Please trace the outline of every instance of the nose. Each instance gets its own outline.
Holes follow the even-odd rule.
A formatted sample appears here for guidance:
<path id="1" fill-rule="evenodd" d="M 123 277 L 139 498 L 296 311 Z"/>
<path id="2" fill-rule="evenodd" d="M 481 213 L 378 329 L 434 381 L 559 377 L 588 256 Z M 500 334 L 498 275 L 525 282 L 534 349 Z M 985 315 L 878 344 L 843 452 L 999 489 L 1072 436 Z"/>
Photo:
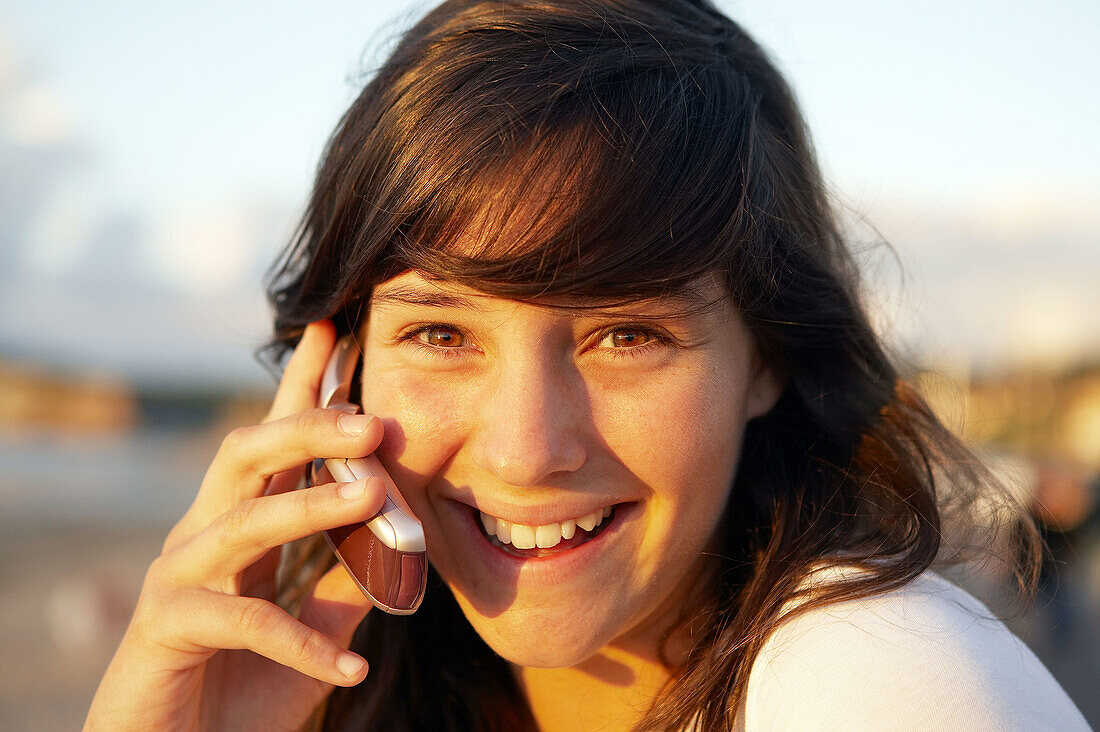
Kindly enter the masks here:
<path id="1" fill-rule="evenodd" d="M 473 449 L 475 462 L 505 483 L 515 486 L 535 486 L 555 475 L 578 470 L 586 460 L 583 433 L 587 400 L 579 375 L 569 369 L 533 357 L 513 360 L 500 366 L 486 387 L 487 393 L 479 411 Z"/>

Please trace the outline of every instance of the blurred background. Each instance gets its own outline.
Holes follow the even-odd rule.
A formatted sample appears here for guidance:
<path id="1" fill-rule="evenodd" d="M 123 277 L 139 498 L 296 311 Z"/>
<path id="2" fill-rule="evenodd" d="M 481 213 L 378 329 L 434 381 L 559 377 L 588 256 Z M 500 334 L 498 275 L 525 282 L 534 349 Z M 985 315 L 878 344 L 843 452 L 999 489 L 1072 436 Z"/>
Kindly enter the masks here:
<path id="1" fill-rule="evenodd" d="M 393 41 L 429 4 L 324 0 L 278 3 L 7 0 L 0 8 L 0 729 L 77 729 L 130 613 L 145 568 L 189 502 L 224 432 L 262 416 L 275 382 L 252 356 L 271 327 L 261 285 L 265 270 L 295 228 L 326 136 Z M 1100 286 L 1100 45 L 1100 4 L 1086 0 L 895 3 L 860 1 L 720 0 L 718 4 L 771 50 L 801 98 L 825 170 L 867 270 L 870 303 L 894 351 L 941 415 L 988 454 L 1038 514 L 1053 550 L 1036 607 L 1009 620 L 1075 699 L 1094 727 L 1100 724 L 1095 678 L 1100 678 Z M 1001 589 L 993 576 L 980 591 L 996 608 Z"/>

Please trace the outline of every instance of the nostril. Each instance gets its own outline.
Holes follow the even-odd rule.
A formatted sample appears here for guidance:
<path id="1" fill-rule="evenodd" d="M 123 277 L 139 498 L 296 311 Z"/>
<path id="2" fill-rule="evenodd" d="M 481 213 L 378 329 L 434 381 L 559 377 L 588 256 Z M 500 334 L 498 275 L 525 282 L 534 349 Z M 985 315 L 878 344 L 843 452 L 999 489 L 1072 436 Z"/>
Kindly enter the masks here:
<path id="1" fill-rule="evenodd" d="M 494 395 L 497 406 L 484 412 L 470 442 L 471 453 L 476 463 L 509 486 L 526 487 L 545 482 L 549 476 L 578 471 L 586 461 L 586 449 L 579 426 L 583 421 L 574 409 L 566 406 L 570 398 L 560 394 L 539 396 L 539 386 L 528 383 L 525 393 L 509 400 L 501 391 Z"/>
<path id="2" fill-rule="evenodd" d="M 553 476 L 578 471 L 585 461 L 585 454 L 580 448 L 564 450 L 538 449 L 528 444 L 522 455 L 516 453 L 506 454 L 500 451 L 490 455 L 484 462 L 486 468 L 501 481 L 510 487 L 525 488 L 547 482 Z"/>

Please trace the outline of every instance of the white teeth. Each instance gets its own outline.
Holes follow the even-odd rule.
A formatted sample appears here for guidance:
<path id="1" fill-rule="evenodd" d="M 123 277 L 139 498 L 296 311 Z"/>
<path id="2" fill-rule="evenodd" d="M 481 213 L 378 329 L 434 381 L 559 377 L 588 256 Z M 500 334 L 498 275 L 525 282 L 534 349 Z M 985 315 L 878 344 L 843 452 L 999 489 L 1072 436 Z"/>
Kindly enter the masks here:
<path id="1" fill-rule="evenodd" d="M 577 525 L 581 528 L 587 531 L 591 531 L 602 519 L 602 511 L 597 511 L 577 519 Z"/>
<path id="2" fill-rule="evenodd" d="M 601 524 L 605 518 L 611 515 L 612 507 L 608 506 L 581 517 L 544 525 L 534 526 L 515 524 L 479 511 L 480 520 L 487 534 L 493 536 L 503 543 L 511 544 L 518 549 L 551 548 L 557 545 L 564 539 L 568 540 L 574 538 L 577 526 L 586 531 L 591 531 Z"/>
<path id="3" fill-rule="evenodd" d="M 557 545 L 562 539 L 561 524 L 550 524 L 548 525 L 542 525 L 538 526 L 535 532 L 535 543 L 540 548 L 550 548 Z"/>
<path id="4" fill-rule="evenodd" d="M 533 549 L 536 545 L 535 529 L 529 526 L 518 524 L 513 524 L 511 528 L 511 542 L 514 547 L 518 549 Z"/>
<path id="5" fill-rule="evenodd" d="M 488 535 L 496 535 L 496 527 L 498 522 L 492 517 L 483 512 L 479 512 L 482 524 Z"/>

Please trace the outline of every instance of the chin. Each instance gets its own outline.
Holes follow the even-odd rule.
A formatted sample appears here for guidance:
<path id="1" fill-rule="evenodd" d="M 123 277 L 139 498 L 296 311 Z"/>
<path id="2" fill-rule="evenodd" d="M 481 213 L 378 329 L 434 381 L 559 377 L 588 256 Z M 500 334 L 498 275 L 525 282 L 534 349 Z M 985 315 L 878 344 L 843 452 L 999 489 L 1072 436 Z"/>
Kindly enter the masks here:
<path id="1" fill-rule="evenodd" d="M 513 665 L 534 668 L 565 668 L 581 664 L 598 653 L 601 649 L 614 640 L 614 628 L 620 627 L 619 619 L 605 607 L 595 607 L 587 603 L 569 605 L 544 601 L 532 607 L 520 602 L 496 616 L 489 617 L 480 613 L 457 591 L 455 596 L 467 620 L 482 639 L 496 653 Z M 597 617 L 603 620 L 593 622 Z"/>

